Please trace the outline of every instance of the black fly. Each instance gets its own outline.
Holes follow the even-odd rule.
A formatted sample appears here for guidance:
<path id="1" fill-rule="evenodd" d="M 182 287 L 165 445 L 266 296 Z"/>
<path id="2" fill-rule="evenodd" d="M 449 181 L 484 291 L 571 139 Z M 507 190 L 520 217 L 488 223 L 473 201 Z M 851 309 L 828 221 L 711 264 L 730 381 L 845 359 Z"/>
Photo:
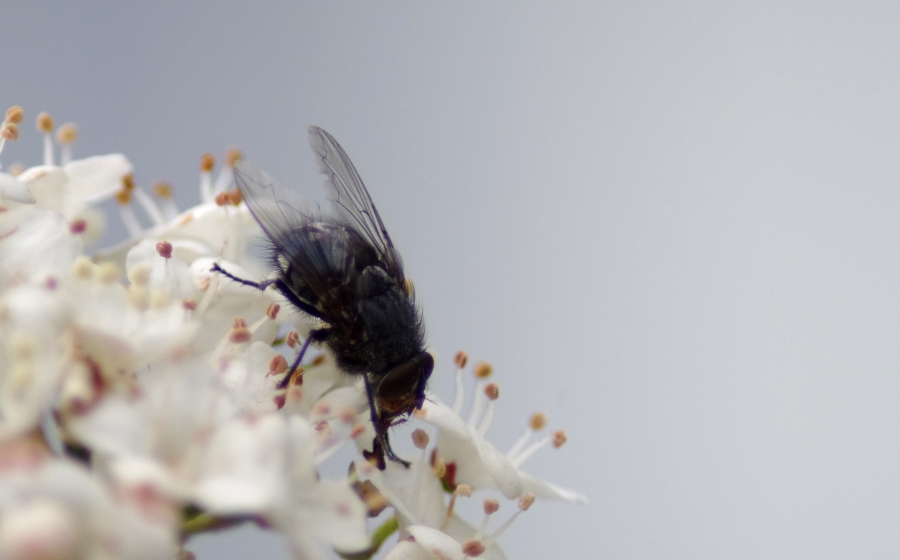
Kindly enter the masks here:
<path id="1" fill-rule="evenodd" d="M 282 387 L 288 384 L 310 343 L 324 343 L 332 350 L 339 368 L 346 373 L 363 376 L 375 433 L 372 452 L 363 453 L 384 470 L 385 457 L 409 466 L 393 454 L 388 439 L 388 429 L 424 405 L 426 383 L 433 370 L 433 358 L 424 350 L 424 324 L 415 303 L 411 285 L 405 276 L 401 260 L 359 175 L 344 150 L 330 134 L 313 125 L 309 130 L 309 138 L 320 172 L 325 175 L 324 185 L 331 211 L 324 212 L 301 196 L 248 163 L 238 162 L 234 169 L 236 183 L 251 212 L 271 241 L 271 263 L 277 277 L 259 283 L 235 277 L 215 265 L 213 269 L 238 282 L 264 290 L 271 285 L 301 312 L 320 320 L 324 325 L 311 331 L 291 368 L 282 382 Z"/>

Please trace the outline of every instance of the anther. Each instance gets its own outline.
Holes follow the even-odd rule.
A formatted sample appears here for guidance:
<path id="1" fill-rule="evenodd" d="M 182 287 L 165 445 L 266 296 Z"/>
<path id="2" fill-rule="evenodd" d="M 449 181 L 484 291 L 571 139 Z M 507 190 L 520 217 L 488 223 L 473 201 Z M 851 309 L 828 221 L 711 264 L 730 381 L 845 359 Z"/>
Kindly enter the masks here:
<path id="1" fill-rule="evenodd" d="M 535 501 L 535 495 L 529 492 L 524 494 L 519 501 L 519 507 L 521 511 L 527 511 Z"/>
<path id="2" fill-rule="evenodd" d="M 294 331 L 290 331 L 286 337 L 286 344 L 292 349 L 296 347 L 299 343 L 300 338 L 298 332 Z"/>
<path id="3" fill-rule="evenodd" d="M 459 369 L 463 369 L 466 365 L 468 360 L 468 355 L 465 351 L 461 350 L 456 353 L 454 358 L 454 362 Z"/>
<path id="4" fill-rule="evenodd" d="M 270 303 L 266 310 L 266 314 L 269 319 L 274 321 L 277 317 L 280 310 L 280 305 L 276 303 Z"/>
<path id="5" fill-rule="evenodd" d="M 214 200 L 217 206 L 225 206 L 229 204 L 228 197 L 226 193 L 219 193 L 215 195 Z"/>
<path id="6" fill-rule="evenodd" d="M 96 270 L 96 276 L 99 281 L 107 284 L 115 282 L 118 282 L 121 277 L 121 271 L 115 263 L 110 262 L 106 262 L 99 265 Z"/>
<path id="7" fill-rule="evenodd" d="M 152 272 L 152 268 L 145 263 L 137 264 L 128 269 L 127 276 L 132 285 L 139 286 L 146 286 L 149 282 Z"/>
<path id="8" fill-rule="evenodd" d="M 320 355 L 316 356 L 313 361 L 311 365 L 313 366 L 317 366 L 322 364 L 323 362 L 324 364 L 325 359 L 324 355 L 320 354 Z"/>
<path id="9" fill-rule="evenodd" d="M 131 194 L 128 189 L 124 187 L 115 193 L 115 198 L 118 203 L 122 205 L 128 205 L 131 200 Z"/>
<path id="10" fill-rule="evenodd" d="M 172 188 L 170 184 L 163 182 L 158 182 L 153 187 L 153 191 L 156 196 L 163 199 L 167 199 L 172 197 Z"/>
<path id="11" fill-rule="evenodd" d="M 236 206 L 240 205 L 243 200 L 243 196 L 239 190 L 235 188 L 232 190 L 224 193 L 227 201 L 232 205 Z"/>
<path id="12" fill-rule="evenodd" d="M 236 327 L 230 331 L 229 336 L 229 342 L 237 344 L 244 343 L 250 340 L 251 336 L 251 333 L 248 328 Z"/>
<path id="13" fill-rule="evenodd" d="M 412 440 L 415 447 L 421 450 L 426 448 L 429 443 L 430 439 L 428 433 L 421 429 L 415 429 L 412 433 Z"/>
<path id="14" fill-rule="evenodd" d="M 281 374 L 287 371 L 289 366 L 285 357 L 279 354 L 274 355 L 269 362 L 269 374 Z"/>
<path id="15" fill-rule="evenodd" d="M 474 371 L 474 375 L 478 378 L 486 378 L 490 376 L 493 371 L 493 367 L 487 362 L 482 361 L 475 365 Z"/>
<path id="16" fill-rule="evenodd" d="M 483 499 L 483 510 L 485 515 L 489 516 L 498 511 L 500 506 L 499 502 L 495 499 Z"/>
<path id="17" fill-rule="evenodd" d="M 541 412 L 537 412 L 532 415 L 530 421 L 530 428 L 534 431 L 538 431 L 542 429 L 546 426 L 548 420 L 546 415 Z"/>
<path id="18" fill-rule="evenodd" d="M 473 557 L 477 557 L 484 553 L 486 549 L 485 545 L 479 540 L 475 539 L 471 539 L 462 544 L 462 551 L 466 556 Z"/>
<path id="19" fill-rule="evenodd" d="M 57 131 L 57 142 L 61 144 L 72 144 L 77 138 L 77 129 L 75 125 L 71 123 L 68 123 L 61 126 Z"/>
<path id="20" fill-rule="evenodd" d="M 247 328 L 247 324 L 245 319 L 241 317 L 235 317 L 233 324 L 233 328 Z"/>
<path id="21" fill-rule="evenodd" d="M 206 153 L 201 157 L 201 161 L 200 165 L 201 171 L 209 173 L 213 170 L 215 163 L 215 159 L 212 154 Z"/>
<path id="22" fill-rule="evenodd" d="M 495 383 L 490 383 L 485 386 L 484 391 L 489 400 L 493 401 L 498 399 L 499 395 L 499 386 Z"/>
<path id="23" fill-rule="evenodd" d="M 136 185 L 134 181 L 133 173 L 130 173 L 122 176 L 121 181 L 124 190 L 130 191 L 134 189 Z"/>
<path id="24" fill-rule="evenodd" d="M 473 489 L 470 485 L 466 484 L 459 484 L 454 491 L 455 494 L 467 497 L 471 497 L 473 493 Z"/>
<path id="25" fill-rule="evenodd" d="M 17 140 L 19 136 L 18 127 L 16 124 L 7 122 L 3 126 L 1 131 L 0 129 L 0 135 L 4 140 L 8 140 L 13 141 Z"/>
<path id="26" fill-rule="evenodd" d="M 173 248 L 172 244 L 167 241 L 161 241 L 156 244 L 156 249 L 159 255 L 165 259 L 169 260 L 172 256 Z"/>
<path id="27" fill-rule="evenodd" d="M 192 311 L 196 310 L 197 306 L 197 301 L 193 299 L 182 299 L 182 306 L 185 310 Z"/>
<path id="28" fill-rule="evenodd" d="M 69 229 L 72 234 L 80 234 L 84 232 L 87 228 L 87 221 L 83 219 L 74 219 L 70 224 Z"/>
<path id="29" fill-rule="evenodd" d="M 235 163 L 243 158 L 242 152 L 237 149 L 231 149 L 226 152 L 225 159 L 226 165 L 229 167 L 234 167 Z"/>
<path id="30" fill-rule="evenodd" d="M 555 448 L 559 448 L 566 443 L 567 439 L 566 433 L 563 430 L 553 431 L 553 437 L 551 445 Z"/>
<path id="31" fill-rule="evenodd" d="M 74 262 L 71 269 L 74 277 L 84 280 L 88 280 L 92 278 L 95 266 L 87 256 L 79 256 Z"/>
<path id="32" fill-rule="evenodd" d="M 6 110 L 5 121 L 11 123 L 18 124 L 23 120 L 24 116 L 24 112 L 21 106 L 13 106 Z"/>
<path id="33" fill-rule="evenodd" d="M 446 473 L 446 465 L 443 459 L 439 459 L 433 464 L 432 469 L 433 473 L 439 478 L 443 478 Z"/>
<path id="34" fill-rule="evenodd" d="M 37 129 L 42 132 L 47 133 L 52 133 L 54 126 L 54 122 L 52 117 L 46 112 L 43 112 L 38 115 L 37 120 Z"/>

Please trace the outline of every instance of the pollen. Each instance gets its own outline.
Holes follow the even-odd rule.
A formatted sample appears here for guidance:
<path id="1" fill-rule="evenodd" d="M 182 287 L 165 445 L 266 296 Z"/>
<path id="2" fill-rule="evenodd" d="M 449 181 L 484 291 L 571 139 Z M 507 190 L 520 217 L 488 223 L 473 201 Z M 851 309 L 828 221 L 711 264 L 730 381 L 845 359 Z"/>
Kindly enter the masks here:
<path id="1" fill-rule="evenodd" d="M 546 414 L 541 412 L 537 412 L 532 415 L 530 419 L 530 428 L 534 431 L 538 431 L 544 428 L 548 421 Z"/>
<path id="2" fill-rule="evenodd" d="M 429 443 L 430 439 L 428 433 L 421 429 L 415 429 L 412 433 L 412 441 L 416 448 L 421 449 L 425 449 Z"/>
<path id="3" fill-rule="evenodd" d="M 478 378 L 484 379 L 490 377 L 493 372 L 493 367 L 488 362 L 482 361 L 475 365 L 474 371 L 474 375 Z"/>
<path id="4" fill-rule="evenodd" d="M 54 122 L 52 117 L 47 112 L 43 112 L 38 115 L 36 122 L 37 129 L 42 132 L 47 133 L 52 133 L 54 126 Z"/>
<path id="5" fill-rule="evenodd" d="M 24 116 L 24 112 L 22 106 L 13 106 L 6 110 L 5 121 L 9 123 L 18 124 L 23 120 Z"/>
<path id="6" fill-rule="evenodd" d="M 60 144 L 72 144 L 77 138 L 77 127 L 71 123 L 67 123 L 60 127 L 57 132 L 57 142 Z"/>
<path id="7" fill-rule="evenodd" d="M 168 199 L 172 197 L 173 191 L 172 187 L 169 183 L 163 182 L 159 182 L 154 185 L 153 190 L 156 196 L 162 199 Z"/>
<path id="8" fill-rule="evenodd" d="M 156 244 L 156 249 L 159 255 L 165 259 L 169 259 L 172 257 L 173 247 L 171 243 L 167 241 L 161 241 Z"/>
<path id="9" fill-rule="evenodd" d="M 3 126 L 1 131 L 0 129 L 0 137 L 6 140 L 14 141 L 18 139 L 19 135 L 18 127 L 16 124 L 7 122 Z"/>
<path id="10" fill-rule="evenodd" d="M 495 383 L 490 383 L 485 386 L 484 392 L 486 396 L 492 401 L 499 399 L 499 386 Z"/>
<path id="11" fill-rule="evenodd" d="M 552 446 L 555 448 L 559 448 L 567 442 L 567 436 L 564 430 L 559 430 L 553 432 Z"/>
<path id="12" fill-rule="evenodd" d="M 243 158 L 242 152 L 238 149 L 231 149 L 226 152 L 225 160 L 227 167 L 234 167 L 235 163 Z"/>
<path id="13" fill-rule="evenodd" d="M 459 369 L 464 369 L 468 361 L 468 355 L 465 351 L 461 350 L 456 353 L 454 358 L 454 362 Z"/>
<path id="14" fill-rule="evenodd" d="M 208 173 L 212 171 L 214 167 L 215 163 L 215 159 L 212 154 L 206 153 L 201 158 L 200 168 L 202 172 L 206 172 Z"/>

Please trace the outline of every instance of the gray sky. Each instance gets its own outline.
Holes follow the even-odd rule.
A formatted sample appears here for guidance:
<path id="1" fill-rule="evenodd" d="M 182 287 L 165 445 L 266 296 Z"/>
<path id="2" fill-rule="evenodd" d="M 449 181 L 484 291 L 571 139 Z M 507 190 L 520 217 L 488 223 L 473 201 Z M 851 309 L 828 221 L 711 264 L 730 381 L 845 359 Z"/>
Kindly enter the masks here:
<path id="1" fill-rule="evenodd" d="M 900 294 L 900 168 L 898 4 L 838 2 L 624 2 L 617 5 L 518 2 L 70 3 L 7 2 L 2 8 L 4 66 L 0 102 L 24 105 L 30 122 L 41 109 L 81 126 L 76 155 L 121 151 L 130 156 L 142 185 L 164 177 L 174 182 L 183 205 L 195 202 L 199 156 L 237 145 L 258 165 L 288 183 L 318 182 L 304 136 L 307 124 L 320 124 L 340 140 L 361 172 L 418 288 L 431 342 L 442 354 L 432 386 L 451 398 L 451 356 L 459 347 L 493 363 L 502 392 L 490 437 L 502 448 L 509 446 L 532 411 L 541 410 L 569 434 L 568 446 L 533 456 L 526 470 L 588 494 L 586 507 L 538 503 L 502 539 L 513 558 L 710 559 L 896 557 L 900 552 Z M 2 158 L 37 163 L 41 145 L 29 127 Z M 208 558 L 250 558 L 248 548 L 210 544 Z"/>

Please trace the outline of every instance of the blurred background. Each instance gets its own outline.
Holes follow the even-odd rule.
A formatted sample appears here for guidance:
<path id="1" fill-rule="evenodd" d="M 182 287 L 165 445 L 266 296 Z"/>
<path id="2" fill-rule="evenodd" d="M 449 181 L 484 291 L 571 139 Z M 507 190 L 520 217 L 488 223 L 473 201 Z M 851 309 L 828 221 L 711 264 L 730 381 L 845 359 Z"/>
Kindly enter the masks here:
<path id="1" fill-rule="evenodd" d="M 138 184 L 172 181 L 182 208 L 196 203 L 200 154 L 239 146 L 248 158 L 288 184 L 320 184 L 305 138 L 307 124 L 319 124 L 340 140 L 363 176 L 416 285 L 427 319 L 429 342 L 441 354 L 431 386 L 446 399 L 453 399 L 452 356 L 459 348 L 493 364 L 501 392 L 489 438 L 503 450 L 511 445 L 533 411 L 546 411 L 552 429 L 566 429 L 570 443 L 558 450 L 546 449 L 529 460 L 526 471 L 587 494 L 587 506 L 538 502 L 501 540 L 511 558 L 886 558 L 900 555 L 900 219 L 900 72 L 900 5 L 895 3 L 803 2 L 515 2 L 235 2 L 70 3 L 6 0 L 1 7 L 4 78 L 0 82 L 0 105 L 23 104 L 27 114 L 20 140 L 5 149 L 2 162 L 40 163 L 41 143 L 31 124 L 40 110 L 80 125 L 75 157 L 122 151 L 134 162 Z M 247 529 L 197 540 L 192 546 L 200 559 L 285 558 L 280 542 Z"/>

